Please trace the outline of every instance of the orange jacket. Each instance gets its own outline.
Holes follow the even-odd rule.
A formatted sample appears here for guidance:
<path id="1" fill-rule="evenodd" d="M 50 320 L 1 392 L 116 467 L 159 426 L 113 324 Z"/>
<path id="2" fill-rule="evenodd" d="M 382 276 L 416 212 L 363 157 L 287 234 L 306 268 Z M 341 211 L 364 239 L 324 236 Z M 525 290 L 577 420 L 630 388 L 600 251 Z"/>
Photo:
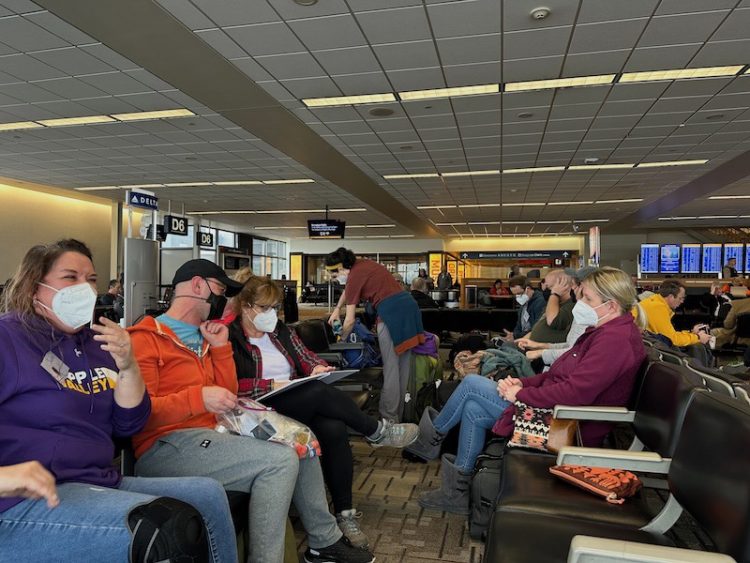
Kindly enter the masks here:
<path id="1" fill-rule="evenodd" d="M 131 336 L 132 346 L 151 400 L 152 408 L 151 415 L 143 431 L 132 438 L 137 458 L 149 449 L 157 439 L 176 430 L 192 428 L 213 428 L 217 423 L 215 415 L 205 409 L 202 394 L 203 387 L 217 385 L 236 393 L 238 386 L 231 344 L 213 348 L 204 342 L 200 357 L 186 347 L 171 330 L 151 317 L 145 317 L 140 323 L 128 329 Z"/>

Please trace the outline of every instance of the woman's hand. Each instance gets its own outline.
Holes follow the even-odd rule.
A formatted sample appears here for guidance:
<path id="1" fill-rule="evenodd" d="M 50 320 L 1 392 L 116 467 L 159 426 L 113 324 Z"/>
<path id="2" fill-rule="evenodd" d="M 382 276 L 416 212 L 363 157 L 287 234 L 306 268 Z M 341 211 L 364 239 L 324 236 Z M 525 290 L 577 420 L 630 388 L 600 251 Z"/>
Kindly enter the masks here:
<path id="1" fill-rule="evenodd" d="M 513 342 L 522 350 L 526 350 L 537 349 L 541 347 L 540 343 L 524 337 L 525 338 L 519 338 Z"/>
<path id="2" fill-rule="evenodd" d="M 527 359 L 532 360 L 537 359 L 542 357 L 543 351 L 541 350 L 530 350 L 525 353 Z"/>
<path id="3" fill-rule="evenodd" d="M 136 365 L 136 361 L 132 350 L 130 337 L 129 333 L 118 324 L 102 316 L 98 319 L 101 324 L 94 324 L 91 329 L 97 333 L 93 339 L 102 342 L 101 349 L 110 353 L 119 371 L 128 371 Z"/>
<path id="4" fill-rule="evenodd" d="M 516 401 L 516 397 L 518 392 L 522 389 L 522 385 L 518 384 L 519 385 L 514 385 L 508 388 L 502 396 L 503 398 L 512 403 Z"/>
<path id="5" fill-rule="evenodd" d="M 550 287 L 551 293 L 556 295 L 561 298 L 565 295 L 569 295 L 571 288 L 571 284 L 567 281 L 561 276 L 557 278 L 554 284 Z"/>
<path id="6" fill-rule="evenodd" d="M 498 381 L 497 390 L 499 395 L 503 396 L 506 390 L 512 386 L 517 384 L 520 385 L 521 383 L 519 379 L 511 377 L 506 377 Z"/>
<path id="7" fill-rule="evenodd" d="M 310 374 L 312 376 L 330 372 L 334 370 L 334 366 L 316 365 L 312 370 Z"/>
<path id="8" fill-rule="evenodd" d="M 53 508 L 59 504 L 59 500 L 56 489 L 55 477 L 37 461 L 31 461 L 11 466 L 0 467 L 0 497 L 23 497 L 31 499 L 45 498 L 49 508 Z"/>
<path id="9" fill-rule="evenodd" d="M 228 343 L 228 327 L 218 322 L 210 321 L 205 321 L 200 326 L 200 331 L 203 337 L 211 347 L 217 347 L 225 345 Z"/>
<path id="10" fill-rule="evenodd" d="M 338 308 L 339 307 L 335 307 L 328 319 L 328 324 L 332 326 L 336 320 L 340 320 L 340 312 Z"/>

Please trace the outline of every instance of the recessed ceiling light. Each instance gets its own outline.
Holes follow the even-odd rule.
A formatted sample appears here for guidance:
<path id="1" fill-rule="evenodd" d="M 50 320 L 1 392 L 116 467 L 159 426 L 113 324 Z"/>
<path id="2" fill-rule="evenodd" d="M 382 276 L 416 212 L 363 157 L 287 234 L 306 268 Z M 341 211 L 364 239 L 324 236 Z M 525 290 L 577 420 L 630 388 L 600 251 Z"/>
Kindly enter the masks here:
<path id="1" fill-rule="evenodd" d="M 497 175 L 502 172 L 499 170 L 479 170 L 475 171 L 449 172 L 440 173 L 442 177 L 457 177 L 474 176 L 493 175 Z"/>
<path id="2" fill-rule="evenodd" d="M 595 204 L 609 204 L 630 203 L 634 203 L 643 201 L 643 198 L 631 198 L 629 199 L 625 199 L 605 200 L 601 200 L 595 201 Z"/>
<path id="3" fill-rule="evenodd" d="M 564 166 L 547 166 L 545 167 L 532 167 L 524 168 L 504 169 L 501 173 L 505 174 L 532 173 L 541 172 L 564 171 L 566 167 Z"/>
<path id="4" fill-rule="evenodd" d="M 311 98 L 301 99 L 306 106 L 311 108 L 364 104 L 382 102 L 392 102 L 397 101 L 393 93 L 383 93 L 381 94 L 374 94 L 354 96 L 329 97 L 319 98 Z"/>
<path id="5" fill-rule="evenodd" d="M 637 165 L 638 168 L 648 168 L 659 167 L 676 166 L 695 165 L 699 165 L 707 163 L 709 161 L 706 159 L 697 159 L 693 160 L 672 161 L 650 162 L 642 162 Z"/>
<path id="6" fill-rule="evenodd" d="M 306 6 L 304 7 L 312 6 L 318 3 L 318 0 L 293 0 L 295 3 L 301 6 Z"/>
<path id="7" fill-rule="evenodd" d="M 568 170 L 574 171 L 581 170 L 597 170 L 620 169 L 628 169 L 633 168 L 636 164 L 628 163 L 621 164 L 607 164 L 595 165 L 597 164 L 589 165 L 579 165 L 569 166 Z"/>
<path id="8" fill-rule="evenodd" d="M 411 145 L 404 145 L 399 147 L 399 150 L 408 151 L 410 151 L 414 149 L 415 148 Z"/>
<path id="9" fill-rule="evenodd" d="M 527 119 L 533 117 L 534 114 L 530 112 L 522 112 L 518 114 L 517 113 L 517 117 L 523 119 Z"/>
<path id="10" fill-rule="evenodd" d="M 461 87 L 441 88 L 401 92 L 398 93 L 400 98 L 404 101 L 453 97 L 457 97 L 477 95 L 499 93 L 500 89 L 499 84 L 485 84 L 487 85 L 465 86 Z"/>
<path id="11" fill-rule="evenodd" d="M 718 120 L 723 118 L 726 116 L 723 114 L 711 114 L 713 115 L 706 116 L 705 119 L 708 120 Z"/>
<path id="12" fill-rule="evenodd" d="M 379 117 L 383 117 L 390 116 L 394 114 L 394 110 L 390 108 L 384 107 L 377 107 L 369 110 L 368 113 L 372 116 Z"/>
<path id="13" fill-rule="evenodd" d="M 416 173 L 414 174 L 394 174 L 384 175 L 383 178 L 388 180 L 395 179 L 408 179 L 431 178 L 438 178 L 441 176 L 436 173 Z"/>
<path id="14" fill-rule="evenodd" d="M 0 124 L 0 131 L 10 131 L 27 129 L 42 128 L 43 126 L 35 122 L 29 121 L 25 121 L 21 122 L 5 123 Z"/>
<path id="15" fill-rule="evenodd" d="M 727 76 L 732 76 L 737 74 L 745 65 L 736 65 L 734 66 L 712 67 L 650 71 L 623 73 L 618 82 L 621 83 L 649 81 L 676 80 L 681 79 L 704 78 Z"/>
<path id="16" fill-rule="evenodd" d="M 574 205 L 588 205 L 593 204 L 593 201 L 563 201 L 559 202 L 548 202 L 547 205 L 551 206 Z"/>
<path id="17" fill-rule="evenodd" d="M 70 126 L 84 125 L 104 123 L 114 122 L 116 120 L 107 115 L 98 115 L 94 116 L 90 116 L 66 118 L 62 118 L 43 120 L 38 120 L 39 123 L 47 127 Z"/>
<path id="18" fill-rule="evenodd" d="M 184 108 L 165 110 L 154 111 L 134 112 L 130 113 L 112 114 L 111 117 L 121 121 L 134 121 L 184 117 L 191 117 L 196 115 L 191 111 Z"/>
<path id="19" fill-rule="evenodd" d="M 615 77 L 614 73 L 613 74 L 601 75 L 578 77 L 556 79 L 529 81 L 506 83 L 504 87 L 505 92 L 513 92 L 545 89 L 584 86 L 594 86 L 598 85 L 611 84 Z"/>

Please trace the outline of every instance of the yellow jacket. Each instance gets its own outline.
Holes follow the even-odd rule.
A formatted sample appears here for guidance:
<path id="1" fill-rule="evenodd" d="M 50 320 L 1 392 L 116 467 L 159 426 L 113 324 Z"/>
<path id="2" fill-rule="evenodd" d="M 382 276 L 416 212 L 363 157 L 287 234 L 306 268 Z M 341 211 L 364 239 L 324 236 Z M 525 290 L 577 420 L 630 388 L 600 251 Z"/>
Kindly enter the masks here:
<path id="1" fill-rule="evenodd" d="M 674 346 L 682 347 L 699 343 L 698 335 L 690 331 L 676 331 L 672 324 L 671 319 L 674 313 L 662 296 L 657 293 L 641 301 L 640 304 L 646 314 L 647 320 L 647 326 L 645 330 L 668 337 L 672 342 Z M 632 313 L 634 317 L 637 317 L 637 309 L 633 309 Z"/>

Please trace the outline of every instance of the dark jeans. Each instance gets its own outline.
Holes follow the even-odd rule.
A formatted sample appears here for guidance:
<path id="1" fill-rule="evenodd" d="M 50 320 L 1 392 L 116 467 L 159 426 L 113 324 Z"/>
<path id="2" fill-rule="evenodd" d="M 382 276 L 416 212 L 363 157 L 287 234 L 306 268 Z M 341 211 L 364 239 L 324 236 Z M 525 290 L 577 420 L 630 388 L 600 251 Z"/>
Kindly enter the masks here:
<path id="1" fill-rule="evenodd" d="M 321 446 L 323 454 L 320 459 L 324 478 L 332 497 L 336 514 L 352 507 L 353 459 L 347 430 L 347 426 L 367 437 L 377 431 L 378 421 L 362 412 L 356 405 L 352 399 L 339 389 L 318 381 L 312 381 L 270 398 L 263 402 L 280 413 L 308 425 L 315 434 Z"/>

